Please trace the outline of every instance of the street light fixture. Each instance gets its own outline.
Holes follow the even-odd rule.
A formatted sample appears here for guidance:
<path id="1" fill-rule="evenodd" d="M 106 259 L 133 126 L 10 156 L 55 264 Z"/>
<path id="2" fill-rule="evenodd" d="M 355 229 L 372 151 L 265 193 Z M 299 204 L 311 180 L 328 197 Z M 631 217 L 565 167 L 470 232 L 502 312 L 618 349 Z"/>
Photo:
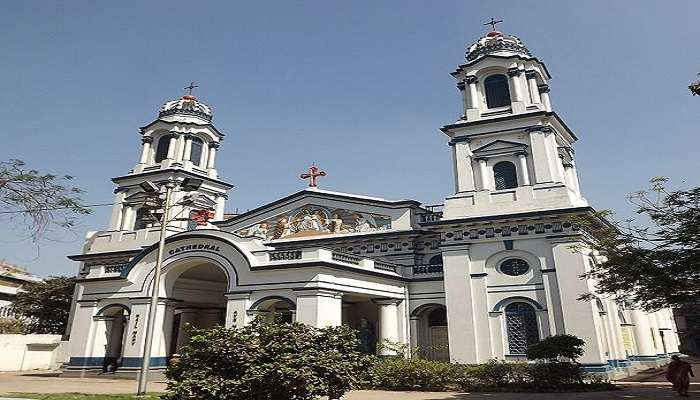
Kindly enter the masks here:
<path id="1" fill-rule="evenodd" d="M 164 184 L 165 190 L 165 197 L 161 198 L 160 187 L 149 181 L 145 181 L 139 185 L 148 196 L 147 201 L 151 200 L 152 203 L 159 203 L 162 209 L 162 213 L 159 220 L 160 224 L 160 232 L 152 291 L 148 315 L 141 369 L 138 382 L 138 395 L 145 395 L 147 390 L 148 378 L 148 373 L 150 364 L 152 345 L 159 294 L 161 271 L 166 235 L 166 229 L 169 222 L 168 217 L 172 195 L 177 185 L 175 182 L 168 182 Z M 203 182 L 201 179 L 189 178 L 185 178 L 180 185 L 186 191 L 191 191 L 198 190 Z"/>

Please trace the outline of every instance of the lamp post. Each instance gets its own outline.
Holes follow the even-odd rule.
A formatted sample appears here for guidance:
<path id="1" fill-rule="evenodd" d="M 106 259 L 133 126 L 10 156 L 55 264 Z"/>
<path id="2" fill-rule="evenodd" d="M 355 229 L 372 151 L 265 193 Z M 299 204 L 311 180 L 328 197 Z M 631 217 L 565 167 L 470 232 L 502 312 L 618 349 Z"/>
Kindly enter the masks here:
<path id="1" fill-rule="evenodd" d="M 171 197 L 177 185 L 174 181 L 165 183 L 165 197 L 162 203 L 162 215 L 160 219 L 160 233 L 151 297 L 149 308 L 145 338 L 141 369 L 139 376 L 137 395 L 141 396 L 146 394 L 148 381 L 148 374 L 150 363 L 152 346 L 159 294 L 161 271 L 167 228 Z M 148 180 L 140 185 L 148 197 L 160 199 L 160 188 Z M 192 191 L 197 190 L 203 181 L 199 179 L 187 178 L 179 185 L 186 191 Z"/>

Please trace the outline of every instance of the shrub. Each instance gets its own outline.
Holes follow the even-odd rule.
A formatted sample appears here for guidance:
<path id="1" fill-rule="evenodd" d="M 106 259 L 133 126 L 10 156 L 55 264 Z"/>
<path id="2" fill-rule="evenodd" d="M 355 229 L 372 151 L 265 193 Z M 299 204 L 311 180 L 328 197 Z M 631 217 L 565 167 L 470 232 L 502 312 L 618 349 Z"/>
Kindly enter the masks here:
<path id="1" fill-rule="evenodd" d="M 12 318 L 4 318 L 3 316 L 0 320 L 0 334 L 26 334 L 28 331 L 28 325 L 26 321 L 18 319 Z"/>
<path id="2" fill-rule="evenodd" d="M 369 372 L 368 383 L 371 388 L 391 390 L 438 391 L 454 389 L 459 389 L 457 369 L 457 365 L 444 362 L 432 361 L 416 358 L 406 359 L 398 357 L 390 358 L 376 358 Z"/>
<path id="3" fill-rule="evenodd" d="M 365 380 L 365 387 L 369 389 L 378 389 L 400 391 L 514 391 L 518 392 L 553 391 L 612 390 L 614 386 L 606 382 L 583 383 L 580 366 L 568 363 L 514 363 L 492 360 L 487 363 L 474 365 L 455 364 L 414 358 L 409 359 L 395 358 L 376 358 Z"/>
<path id="4" fill-rule="evenodd" d="M 562 359 L 567 359 L 574 362 L 583 355 L 585 342 L 581 339 L 573 335 L 566 334 L 562 334 L 548 337 L 534 344 L 530 345 L 527 349 L 527 358 L 531 360 L 546 360 L 552 362 L 562 361 Z"/>
<path id="5" fill-rule="evenodd" d="M 355 331 L 343 326 L 318 329 L 299 323 L 282 323 L 256 318 L 251 324 L 240 329 L 230 329 L 219 327 L 209 330 L 196 330 L 189 343 L 181 349 L 180 359 L 168 368 L 168 393 L 162 398 L 169 400 L 215 399 L 220 400 L 256 400 L 291 399 L 306 400 L 321 396 L 327 396 L 331 399 L 339 398 L 359 381 L 369 368 L 370 358 L 358 351 L 358 342 Z"/>

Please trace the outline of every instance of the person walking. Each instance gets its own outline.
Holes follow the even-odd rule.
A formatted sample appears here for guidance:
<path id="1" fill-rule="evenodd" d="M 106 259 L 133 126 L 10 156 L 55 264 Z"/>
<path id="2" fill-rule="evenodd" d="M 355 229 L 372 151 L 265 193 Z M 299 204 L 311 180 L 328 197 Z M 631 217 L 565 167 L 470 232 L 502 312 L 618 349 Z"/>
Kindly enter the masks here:
<path id="1" fill-rule="evenodd" d="M 673 355 L 671 363 L 669 363 L 666 375 L 666 379 L 673 384 L 673 390 L 682 396 L 688 396 L 688 392 L 690 384 L 690 376 L 694 376 L 691 365 L 690 363 L 681 360 L 678 355 Z"/>

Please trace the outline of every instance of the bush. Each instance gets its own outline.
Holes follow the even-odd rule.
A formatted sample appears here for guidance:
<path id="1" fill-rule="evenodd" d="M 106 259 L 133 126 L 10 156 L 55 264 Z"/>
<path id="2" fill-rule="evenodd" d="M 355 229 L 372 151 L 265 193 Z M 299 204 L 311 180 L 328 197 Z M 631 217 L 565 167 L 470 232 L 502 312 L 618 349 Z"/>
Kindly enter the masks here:
<path id="1" fill-rule="evenodd" d="M 416 358 L 406 359 L 398 357 L 375 359 L 369 372 L 368 382 L 370 388 L 393 390 L 437 391 L 452 390 L 458 390 L 459 386 L 456 371 L 455 364 L 427 360 Z"/>
<path id="2" fill-rule="evenodd" d="M 370 389 L 378 389 L 400 391 L 502 391 L 528 392 L 545 391 L 569 391 L 612 390 L 614 386 L 606 382 L 594 382 L 584 383 L 580 366 L 568 363 L 511 363 L 493 360 L 485 364 L 467 365 L 417 359 L 389 358 L 376 358 L 365 380 L 365 388 Z"/>
<path id="3" fill-rule="evenodd" d="M 0 317 L 0 334 L 26 334 L 28 331 L 28 324 L 23 320 L 12 318 L 8 318 Z"/>
<path id="4" fill-rule="evenodd" d="M 534 344 L 530 345 L 527 349 L 527 358 L 531 360 L 546 360 L 552 362 L 562 361 L 563 358 L 574 362 L 583 355 L 585 342 L 581 339 L 573 335 L 566 334 L 562 334 L 548 337 Z"/>
<path id="5" fill-rule="evenodd" d="M 358 341 L 354 330 L 343 326 L 318 329 L 299 323 L 280 323 L 257 317 L 251 324 L 240 329 L 230 329 L 219 327 L 209 330 L 195 330 L 190 342 L 182 348 L 179 360 L 168 367 L 168 393 L 162 398 L 169 400 L 215 399 L 220 400 L 258 400 L 289 399 L 306 400 L 321 396 L 327 396 L 331 399 L 339 398 L 359 381 L 370 367 L 370 357 L 358 351 Z"/>

